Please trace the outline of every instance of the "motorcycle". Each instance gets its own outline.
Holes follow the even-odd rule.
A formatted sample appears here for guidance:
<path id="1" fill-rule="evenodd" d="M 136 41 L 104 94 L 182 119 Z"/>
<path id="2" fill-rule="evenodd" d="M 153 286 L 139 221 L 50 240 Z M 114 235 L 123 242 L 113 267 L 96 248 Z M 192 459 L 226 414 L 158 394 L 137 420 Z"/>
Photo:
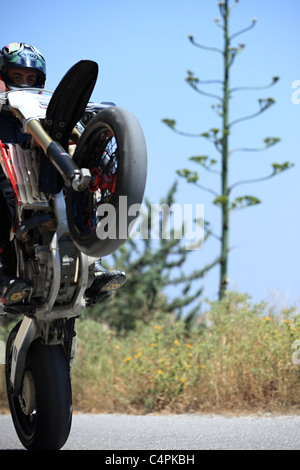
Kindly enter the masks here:
<path id="1" fill-rule="evenodd" d="M 112 253 L 124 243 L 138 214 L 138 208 L 142 201 L 145 187 L 147 161 L 145 140 L 140 124 L 132 113 L 111 103 L 94 103 L 89 101 L 98 73 L 98 66 L 94 61 L 82 60 L 73 66 L 65 75 L 53 93 L 36 89 L 11 89 L 0 94 L 0 104 L 14 113 L 23 125 L 23 132 L 30 135 L 30 143 L 25 146 L 0 143 L 0 163 L 15 196 L 15 222 L 12 228 L 9 247 L 9 270 L 30 285 L 29 296 L 20 304 L 0 307 L 0 315 L 22 315 L 23 319 L 12 329 L 7 340 L 5 371 L 8 401 L 15 429 L 21 442 L 26 449 L 60 449 L 68 439 L 72 420 L 72 403 L 71 370 L 76 350 L 77 339 L 75 322 L 87 305 L 84 293 L 93 281 L 93 264 L 95 260 Z M 126 199 L 127 208 L 135 207 L 135 211 L 125 212 L 120 200 Z"/>

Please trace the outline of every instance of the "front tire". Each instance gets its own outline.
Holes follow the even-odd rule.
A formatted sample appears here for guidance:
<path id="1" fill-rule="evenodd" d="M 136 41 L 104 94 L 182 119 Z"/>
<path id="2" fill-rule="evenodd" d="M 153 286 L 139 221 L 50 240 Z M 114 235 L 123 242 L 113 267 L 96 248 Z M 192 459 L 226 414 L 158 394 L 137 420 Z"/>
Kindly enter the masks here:
<path id="1" fill-rule="evenodd" d="M 143 133 L 138 121 L 129 111 L 119 107 L 109 107 L 97 113 L 88 124 L 78 142 L 73 159 L 80 168 L 88 168 L 92 175 L 92 182 L 86 190 L 79 192 L 68 190 L 66 198 L 66 204 L 69 229 L 74 242 L 80 250 L 89 256 L 100 258 L 114 252 L 126 241 L 135 219 L 139 216 L 138 211 L 143 198 L 146 183 L 147 161 L 146 145 Z M 133 212 L 128 213 L 131 207 Z"/>
<path id="2" fill-rule="evenodd" d="M 9 406 L 16 431 L 21 442 L 26 449 L 39 450 L 58 450 L 63 446 L 69 435 L 72 419 L 72 395 L 69 369 L 62 345 L 48 346 L 44 345 L 39 338 L 32 343 L 28 352 L 20 395 L 14 398 L 10 383 L 10 377 L 13 345 L 20 323 L 10 333 L 7 344 L 6 361 L 6 381 Z"/>

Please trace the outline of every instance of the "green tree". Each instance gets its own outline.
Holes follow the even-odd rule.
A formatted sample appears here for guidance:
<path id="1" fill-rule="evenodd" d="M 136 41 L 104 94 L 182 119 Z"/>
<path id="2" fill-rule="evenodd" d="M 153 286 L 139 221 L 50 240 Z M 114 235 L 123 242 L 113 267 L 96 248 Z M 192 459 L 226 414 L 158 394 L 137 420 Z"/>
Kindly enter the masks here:
<path id="1" fill-rule="evenodd" d="M 177 173 L 189 183 L 193 184 L 200 189 L 211 192 L 214 196 L 213 203 L 219 207 L 222 215 L 220 239 L 221 243 L 219 298 L 222 298 L 227 289 L 228 279 L 229 234 L 230 220 L 230 215 L 232 211 L 256 205 L 262 202 L 256 197 L 248 194 L 232 198 L 232 191 L 236 186 L 267 180 L 292 167 L 292 163 L 288 162 L 280 163 L 273 163 L 270 173 L 262 177 L 253 179 L 245 179 L 229 184 L 229 176 L 230 156 L 235 152 L 262 151 L 270 148 L 281 140 L 277 137 L 266 137 L 262 146 L 258 148 L 251 148 L 247 147 L 230 149 L 229 140 L 234 126 L 243 121 L 257 117 L 276 103 L 273 98 L 258 99 L 258 110 L 254 113 L 230 121 L 230 101 L 236 92 L 251 90 L 266 89 L 275 85 L 279 78 L 274 76 L 268 85 L 258 87 L 250 86 L 230 87 L 230 79 L 231 69 L 237 56 L 243 51 L 245 44 L 232 45 L 232 41 L 255 26 L 257 20 L 254 18 L 249 26 L 232 34 L 229 30 L 229 22 L 232 9 L 238 4 L 240 0 L 236 0 L 230 4 L 229 0 L 225 0 L 218 3 L 221 18 L 215 20 L 218 27 L 222 29 L 224 41 L 222 49 L 207 46 L 197 43 L 193 36 L 188 36 L 191 44 L 200 49 L 209 51 L 220 55 L 223 62 L 223 76 L 221 80 L 201 80 L 191 71 L 187 72 L 186 82 L 196 93 L 218 100 L 212 107 L 221 119 L 221 126 L 213 128 L 199 134 L 179 131 L 176 126 L 176 121 L 172 119 L 163 119 L 164 123 L 177 133 L 186 136 L 200 137 L 208 140 L 213 144 L 218 154 L 218 158 L 211 158 L 206 155 L 193 156 L 188 160 L 200 166 L 202 170 L 215 173 L 219 176 L 221 184 L 221 191 L 219 192 L 211 188 L 205 188 L 200 182 L 200 175 L 198 171 L 193 171 L 187 168 L 178 170 Z M 220 84 L 221 91 L 220 95 L 204 91 L 202 86 L 211 84 Z"/>
<path id="2" fill-rule="evenodd" d="M 127 273 L 127 280 L 123 287 L 111 295 L 110 299 L 90 309 L 89 314 L 110 327 L 121 333 L 135 328 L 136 322 L 140 321 L 146 324 L 167 314 L 174 313 L 177 319 L 181 318 L 184 309 L 184 319 L 188 328 L 199 313 L 199 298 L 204 288 L 199 287 L 199 281 L 207 271 L 218 263 L 218 259 L 201 269 L 197 269 L 187 274 L 185 267 L 186 262 L 193 252 L 186 249 L 185 241 L 180 235 L 182 231 L 180 227 L 174 226 L 174 221 L 170 220 L 160 211 L 158 215 L 160 237 L 157 236 L 157 227 L 153 226 L 152 204 L 146 198 L 145 203 L 146 210 L 142 217 L 141 225 L 145 229 L 142 239 L 129 238 L 112 256 L 109 269 L 121 269 Z M 174 182 L 166 197 L 160 199 L 160 206 L 172 207 L 178 182 Z M 170 234 L 164 238 L 162 235 L 170 222 Z M 166 289 L 173 286 L 172 293 L 166 293 Z M 192 304 L 196 301 L 196 305 Z"/>

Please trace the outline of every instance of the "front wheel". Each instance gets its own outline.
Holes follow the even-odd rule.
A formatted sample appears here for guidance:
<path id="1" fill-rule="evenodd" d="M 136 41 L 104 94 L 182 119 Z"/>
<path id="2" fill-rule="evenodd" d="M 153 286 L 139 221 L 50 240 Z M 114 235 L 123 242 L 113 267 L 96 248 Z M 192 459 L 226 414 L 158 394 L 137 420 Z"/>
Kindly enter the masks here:
<path id="1" fill-rule="evenodd" d="M 113 253 L 121 244 L 125 242 L 134 223 L 139 214 L 139 208 L 143 198 L 146 182 L 147 158 L 145 140 L 140 124 L 137 120 L 129 111 L 119 107 L 109 107 L 99 112 L 88 124 L 80 138 L 74 154 L 73 159 L 80 168 L 88 168 L 93 176 L 88 188 L 81 192 L 76 192 L 69 189 L 66 196 L 66 206 L 69 229 L 74 242 L 81 251 L 90 256 L 99 258 Z"/>
<path id="2" fill-rule="evenodd" d="M 47 346 L 42 343 L 40 338 L 34 341 L 29 349 L 20 393 L 18 397 L 13 396 L 10 379 L 13 345 L 20 323 L 11 331 L 8 339 L 6 351 L 6 381 L 9 406 L 16 431 L 21 442 L 25 448 L 35 450 L 58 450 L 63 446 L 69 435 L 72 418 L 72 396 L 69 369 L 62 345 Z"/>

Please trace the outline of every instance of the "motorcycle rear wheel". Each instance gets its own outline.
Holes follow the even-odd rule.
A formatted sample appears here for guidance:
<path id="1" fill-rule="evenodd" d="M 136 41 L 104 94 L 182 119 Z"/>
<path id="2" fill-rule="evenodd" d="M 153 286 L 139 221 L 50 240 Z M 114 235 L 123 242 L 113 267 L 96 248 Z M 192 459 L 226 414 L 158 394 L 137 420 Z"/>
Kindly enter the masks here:
<path id="1" fill-rule="evenodd" d="M 40 338 L 34 341 L 29 349 L 26 362 L 26 369 L 24 373 L 21 392 L 18 397 L 13 396 L 10 383 L 11 361 L 14 341 L 21 323 L 18 323 L 11 332 L 7 341 L 6 356 L 6 379 L 8 400 L 13 421 L 18 437 L 25 448 L 29 450 L 59 450 L 65 443 L 70 433 L 72 418 L 72 396 L 69 369 L 62 345 L 47 346 L 42 343 Z"/>
<path id="2" fill-rule="evenodd" d="M 119 107 L 109 107 L 96 114 L 87 125 L 77 145 L 73 159 L 80 168 L 88 168 L 92 175 L 92 182 L 85 191 L 79 192 L 68 190 L 66 197 L 66 206 L 69 229 L 74 242 L 81 251 L 90 256 L 99 258 L 111 254 L 125 242 L 134 223 L 139 214 L 138 210 L 143 198 L 146 183 L 147 161 L 146 145 L 143 132 L 138 121 L 129 111 Z"/>

